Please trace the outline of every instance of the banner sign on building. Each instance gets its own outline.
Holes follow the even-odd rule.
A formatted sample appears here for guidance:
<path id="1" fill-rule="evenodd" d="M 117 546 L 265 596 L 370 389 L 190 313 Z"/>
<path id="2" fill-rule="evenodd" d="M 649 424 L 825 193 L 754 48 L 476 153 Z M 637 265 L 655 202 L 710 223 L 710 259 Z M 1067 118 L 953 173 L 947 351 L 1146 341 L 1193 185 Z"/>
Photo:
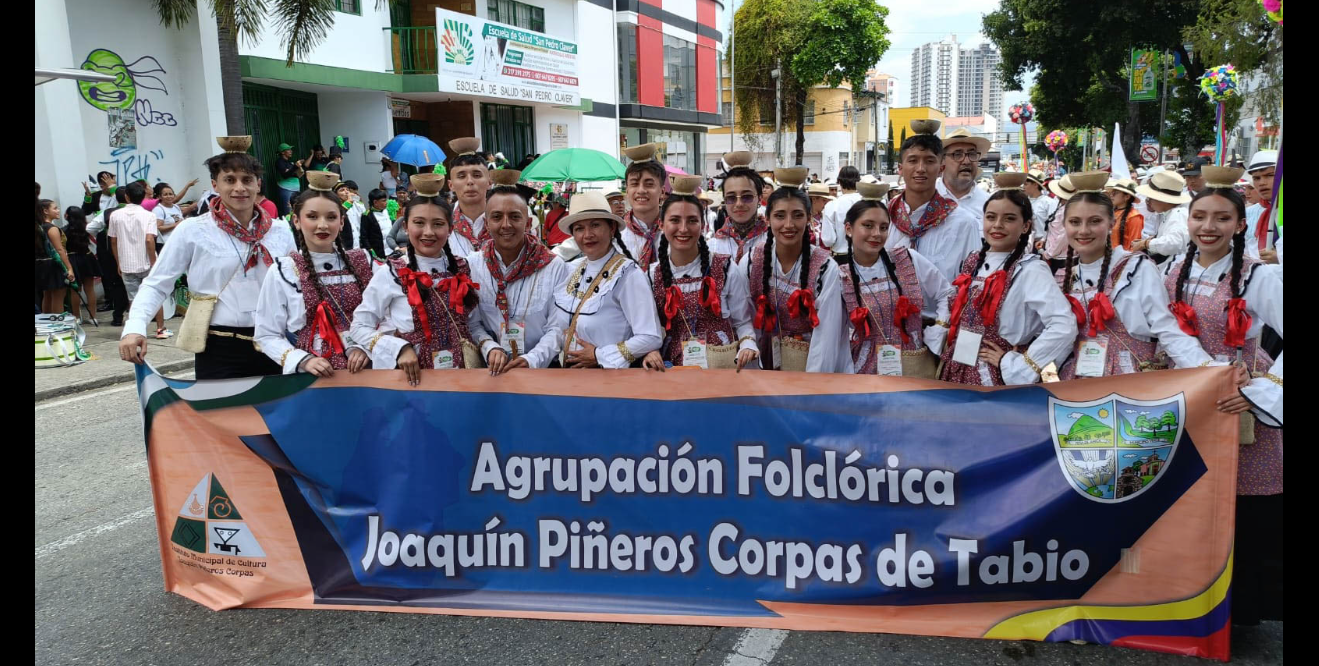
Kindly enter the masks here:
<path id="1" fill-rule="evenodd" d="M 393 118 L 398 118 L 411 119 L 411 100 L 403 99 L 390 98 L 390 104 L 391 114 Z"/>
<path id="2" fill-rule="evenodd" d="M 572 106 L 580 104 L 576 44 L 505 24 L 437 8 L 439 90 L 522 102 Z"/>
<path id="3" fill-rule="evenodd" d="M 734 371 L 516 371 L 496 378 L 481 370 L 423 371 L 421 386 L 410 389 L 398 371 L 341 372 L 322 380 L 300 375 L 207 382 L 178 381 L 138 368 L 149 464 L 166 588 L 211 608 L 384 609 L 443 614 L 891 633 L 1047 641 L 1081 640 L 1227 660 L 1238 418 L 1215 410 L 1215 399 L 1233 390 L 1234 370 L 1223 366 L 989 390 L 903 378 Z"/>
<path id="4" fill-rule="evenodd" d="M 1158 80 L 1157 67 L 1161 60 L 1161 52 L 1156 50 L 1133 49 L 1129 71 L 1130 79 L 1130 101 L 1152 101 L 1158 99 Z"/>

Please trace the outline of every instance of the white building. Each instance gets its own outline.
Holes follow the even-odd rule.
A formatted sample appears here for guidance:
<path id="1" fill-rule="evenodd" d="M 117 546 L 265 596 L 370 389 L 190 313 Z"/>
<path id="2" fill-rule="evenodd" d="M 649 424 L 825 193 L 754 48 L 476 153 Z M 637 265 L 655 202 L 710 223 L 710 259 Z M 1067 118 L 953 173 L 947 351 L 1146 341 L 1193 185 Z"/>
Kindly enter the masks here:
<path id="1" fill-rule="evenodd" d="M 1002 82 L 997 69 L 1002 56 L 990 43 L 968 48 L 960 48 L 955 35 L 950 35 L 941 41 L 924 44 L 913 51 L 910 106 L 928 106 L 939 110 L 950 116 L 974 116 L 987 114 L 1005 118 Z"/>
<path id="2" fill-rule="evenodd" d="M 1002 56 L 990 43 L 986 42 L 978 46 L 960 50 L 957 105 L 957 115 L 964 116 L 990 115 L 997 117 L 1005 117 L 1003 106 L 1003 86 L 997 70 Z"/>

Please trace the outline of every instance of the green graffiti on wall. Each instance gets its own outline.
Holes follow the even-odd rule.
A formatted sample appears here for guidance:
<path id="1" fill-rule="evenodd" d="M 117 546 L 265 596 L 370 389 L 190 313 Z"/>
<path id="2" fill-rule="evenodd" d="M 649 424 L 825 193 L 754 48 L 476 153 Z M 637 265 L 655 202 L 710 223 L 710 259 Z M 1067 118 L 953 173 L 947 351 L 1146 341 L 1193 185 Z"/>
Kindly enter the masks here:
<path id="1" fill-rule="evenodd" d="M 163 82 L 154 73 L 167 73 L 153 56 L 145 56 L 131 63 L 127 63 L 116 53 L 107 49 L 95 49 L 89 53 L 79 68 L 113 76 L 116 80 L 105 82 L 78 82 L 84 101 L 101 110 L 132 108 L 138 96 L 137 87 L 168 93 Z"/>

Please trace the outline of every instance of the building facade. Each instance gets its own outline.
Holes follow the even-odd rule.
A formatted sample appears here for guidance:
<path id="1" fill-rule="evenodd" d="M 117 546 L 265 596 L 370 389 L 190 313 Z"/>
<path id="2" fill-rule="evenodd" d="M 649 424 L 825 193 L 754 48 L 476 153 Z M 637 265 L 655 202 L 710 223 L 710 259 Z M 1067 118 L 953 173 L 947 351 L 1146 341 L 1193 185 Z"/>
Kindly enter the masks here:
<path id="1" fill-rule="evenodd" d="M 996 117 L 1003 117 L 1003 86 L 998 73 L 998 66 L 1001 61 L 1001 55 L 992 45 L 986 42 L 978 46 L 959 50 L 958 95 L 956 113 L 960 116 L 978 116 L 987 114 Z"/>
<path id="2" fill-rule="evenodd" d="M 991 44 L 985 43 L 974 47 L 960 48 L 955 35 L 950 35 L 941 41 L 924 44 L 913 51 L 910 103 L 911 107 L 924 106 L 935 108 L 950 116 L 972 116 L 989 114 L 999 118 L 1003 117 L 1004 100 L 1002 83 L 998 71 L 1001 55 Z"/>

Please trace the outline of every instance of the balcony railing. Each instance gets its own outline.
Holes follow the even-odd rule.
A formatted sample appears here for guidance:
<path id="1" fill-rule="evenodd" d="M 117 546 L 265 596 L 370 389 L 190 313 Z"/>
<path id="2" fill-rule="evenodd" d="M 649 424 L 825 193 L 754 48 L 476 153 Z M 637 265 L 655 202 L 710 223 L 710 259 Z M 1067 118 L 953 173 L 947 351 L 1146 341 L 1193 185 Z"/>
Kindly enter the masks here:
<path id="1" fill-rule="evenodd" d="M 437 74 L 437 47 L 436 30 L 434 26 L 420 26 L 418 27 L 396 27 L 384 28 L 390 33 L 393 73 L 406 75 L 421 74 Z"/>

